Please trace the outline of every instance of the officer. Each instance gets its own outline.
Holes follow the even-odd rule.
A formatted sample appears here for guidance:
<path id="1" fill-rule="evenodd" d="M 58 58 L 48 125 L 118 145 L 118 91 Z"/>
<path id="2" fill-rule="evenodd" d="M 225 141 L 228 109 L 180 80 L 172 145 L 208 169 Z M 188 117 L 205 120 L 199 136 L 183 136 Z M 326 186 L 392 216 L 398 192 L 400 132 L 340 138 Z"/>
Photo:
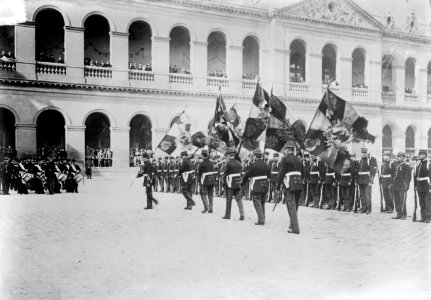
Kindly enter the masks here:
<path id="1" fill-rule="evenodd" d="M 309 192 L 309 196 L 312 200 L 313 198 L 313 203 L 310 207 L 319 208 L 319 204 L 320 192 L 319 183 L 323 177 L 324 173 L 324 163 L 315 156 L 313 156 L 310 163 L 310 171 L 308 176 Z"/>
<path id="2" fill-rule="evenodd" d="M 187 151 L 182 151 L 181 154 L 182 162 L 178 170 L 178 174 L 183 177 L 182 192 L 183 196 L 186 198 L 187 202 L 186 207 L 183 209 L 190 210 L 191 210 L 195 203 L 192 198 L 192 193 L 191 174 L 194 172 L 192 163 L 188 157 Z"/>
<path id="3" fill-rule="evenodd" d="M 328 164 L 325 164 L 325 176 L 323 180 L 324 192 L 325 197 L 327 202 L 327 209 L 331 209 L 335 210 L 336 208 L 336 186 L 337 182 L 336 181 L 335 171 L 332 167 L 331 169 Z"/>
<path id="4" fill-rule="evenodd" d="M 290 219 L 289 233 L 300 234 L 297 212 L 299 206 L 300 196 L 302 189 L 302 163 L 299 157 L 294 155 L 294 146 L 287 146 L 285 149 L 285 155 L 281 161 L 279 167 L 278 180 L 277 185 L 277 189 L 280 193 L 281 189 L 282 182 L 284 186 L 284 193 L 286 201 L 287 208 Z"/>
<path id="5" fill-rule="evenodd" d="M 415 172 L 414 181 L 415 189 L 418 195 L 421 212 L 421 218 L 418 222 L 430 223 L 431 219 L 431 212 L 430 191 L 429 193 L 430 187 L 431 173 L 429 160 L 428 162 L 427 157 L 427 150 L 419 150 L 419 162 L 416 168 Z"/>
<path id="6" fill-rule="evenodd" d="M 240 217 L 240 221 L 244 221 L 244 212 L 243 205 L 241 197 L 241 184 L 240 186 L 241 178 L 241 173 L 242 167 L 240 162 L 235 159 L 235 150 L 227 150 L 228 161 L 225 167 L 225 171 L 224 186 L 226 190 L 226 209 L 224 217 L 221 219 L 230 219 L 231 215 L 231 210 L 232 198 L 235 197 L 239 210 Z"/>
<path id="7" fill-rule="evenodd" d="M 359 193 L 361 201 L 361 206 L 362 208 L 361 213 L 367 213 L 367 214 L 371 213 L 371 189 L 377 169 L 377 163 L 375 157 L 369 157 L 367 153 L 367 148 L 362 148 L 361 153 L 362 157 L 357 164 L 357 176 L 359 188 Z"/>
<path id="8" fill-rule="evenodd" d="M 213 207 L 214 185 L 216 182 L 216 177 L 217 171 L 215 171 L 213 165 L 209 159 L 207 150 L 203 149 L 201 153 L 203 160 L 199 165 L 197 177 L 201 184 L 201 189 L 200 193 L 201 197 L 204 207 L 203 213 L 213 213 Z"/>
<path id="9" fill-rule="evenodd" d="M 251 165 L 249 170 L 244 174 L 242 181 L 241 186 L 245 186 L 248 180 L 250 179 L 250 183 L 251 195 L 258 218 L 258 220 L 255 225 L 265 225 L 265 207 L 266 195 L 268 191 L 268 181 L 270 178 L 271 173 L 270 169 L 266 163 L 262 159 L 262 153 L 259 149 L 254 152 L 255 159 L 256 158 L 255 162 Z"/>
<path id="10" fill-rule="evenodd" d="M 393 177 L 395 173 L 395 169 L 396 167 L 394 163 L 390 159 L 390 151 L 383 151 L 382 162 L 380 176 L 380 184 L 385 204 L 385 208 L 384 211 L 388 213 L 393 213 L 394 209 L 394 203 L 392 197 L 392 189 Z"/>
<path id="11" fill-rule="evenodd" d="M 0 177 L 2 188 L 2 194 L 5 195 L 10 195 L 9 192 L 10 184 L 12 177 L 12 165 L 9 158 L 5 155 L 3 159 L 4 160 L 1 164 L 0 169 Z"/>
<path id="12" fill-rule="evenodd" d="M 276 191 L 276 187 L 278 179 L 279 163 L 279 153 L 274 153 L 273 155 L 273 159 L 269 165 L 271 169 L 271 177 L 270 182 L 269 197 L 268 202 L 271 202 L 273 195 L 274 191 Z"/>
<path id="13" fill-rule="evenodd" d="M 411 179 L 411 170 L 409 166 L 405 163 L 405 159 L 406 153 L 400 152 L 397 156 L 398 163 L 395 172 L 393 183 L 393 188 L 395 204 L 395 207 L 397 215 L 391 219 L 399 219 L 406 220 L 406 197 L 409 187 Z"/>
<path id="14" fill-rule="evenodd" d="M 147 206 L 143 209 L 151 209 L 153 208 L 152 203 L 154 202 L 157 206 L 158 202 L 153 196 L 152 186 L 153 182 L 153 176 L 154 172 L 152 163 L 150 163 L 149 158 L 149 154 L 145 152 L 142 154 L 142 158 L 143 164 L 140 165 L 140 170 L 136 177 L 138 178 L 140 177 L 144 177 L 143 185 L 146 189 L 147 201 Z"/>
<path id="15" fill-rule="evenodd" d="M 308 185 L 308 177 L 310 170 L 310 157 L 309 153 L 303 153 L 302 164 L 303 171 L 302 174 L 302 183 L 301 202 L 300 204 L 304 206 L 308 206 L 309 199 L 309 192 L 306 192 L 309 190 Z"/>
<path id="16" fill-rule="evenodd" d="M 352 187 L 354 183 L 355 170 L 352 159 L 347 159 L 343 162 L 343 166 L 339 175 L 338 179 L 339 185 L 340 199 L 338 204 L 340 208 L 342 202 L 344 206 L 342 211 L 351 212 L 352 208 L 351 195 L 352 191 Z"/>
<path id="17" fill-rule="evenodd" d="M 250 165 L 249 158 L 247 157 L 243 159 L 242 164 L 242 176 L 243 176 L 248 172 L 250 168 Z M 245 195 L 245 199 L 248 200 L 250 200 L 249 186 L 249 182 L 248 181 L 243 185 L 242 186 L 242 195 Z"/>

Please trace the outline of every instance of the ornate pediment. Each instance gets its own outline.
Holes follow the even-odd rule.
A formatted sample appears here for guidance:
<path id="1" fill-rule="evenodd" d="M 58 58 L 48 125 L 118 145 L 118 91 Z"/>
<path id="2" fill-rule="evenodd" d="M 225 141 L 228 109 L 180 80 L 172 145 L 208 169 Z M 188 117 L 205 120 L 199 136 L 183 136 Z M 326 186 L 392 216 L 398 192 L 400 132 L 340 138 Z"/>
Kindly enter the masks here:
<path id="1" fill-rule="evenodd" d="M 381 27 L 380 23 L 364 10 L 357 6 L 353 1 L 347 0 L 305 0 L 278 10 L 275 14 L 277 16 L 296 19 L 309 20 L 314 22 L 318 21 L 319 22 L 328 23 L 336 25 L 364 28 L 372 30 L 379 30 Z"/>

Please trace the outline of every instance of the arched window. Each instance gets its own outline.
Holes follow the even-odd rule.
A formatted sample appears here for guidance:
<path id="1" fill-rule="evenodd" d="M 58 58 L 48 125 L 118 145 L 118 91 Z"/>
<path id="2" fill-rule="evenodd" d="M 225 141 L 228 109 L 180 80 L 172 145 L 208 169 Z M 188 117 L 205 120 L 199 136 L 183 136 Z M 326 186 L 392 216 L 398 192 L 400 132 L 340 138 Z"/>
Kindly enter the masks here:
<path id="1" fill-rule="evenodd" d="M 357 48 L 353 53 L 352 56 L 352 87 L 361 88 L 366 88 L 365 81 L 365 51 L 362 49 Z"/>
<path id="2" fill-rule="evenodd" d="M 0 108 L 0 146 L 4 147 L 8 147 L 10 146 L 13 150 L 15 147 L 15 122 L 16 122 L 14 114 L 9 110 L 5 108 Z M 14 154 L 10 153 L 8 153 L 12 156 Z"/>
<path id="3" fill-rule="evenodd" d="M 207 64 L 208 76 L 213 77 L 220 77 L 227 78 L 226 71 L 226 40 L 224 34 L 220 32 L 213 32 L 208 36 L 207 57 Z"/>
<path id="4" fill-rule="evenodd" d="M 100 112 L 91 113 L 87 118 L 85 122 L 86 129 L 85 130 L 85 140 L 86 148 L 90 147 L 94 149 L 105 149 L 110 148 L 110 122 L 106 115 Z"/>
<path id="5" fill-rule="evenodd" d="M 133 117 L 130 123 L 130 149 L 139 149 L 152 150 L 152 128 L 150 120 L 144 115 L 139 114 Z"/>
<path id="6" fill-rule="evenodd" d="M 329 83 L 332 80 L 336 80 L 336 58 L 337 56 L 335 48 L 333 45 L 328 44 L 323 48 L 322 53 L 322 83 L 325 84 Z"/>
<path id="7" fill-rule="evenodd" d="M 4 26 L 0 26 L 0 58 L 4 56 L 10 58 L 15 59 L 14 48 L 15 50 L 15 43 L 14 26 L 6 25 Z M 0 65 L 3 66 L 4 64 L 3 60 L 0 60 Z"/>
<path id="8" fill-rule="evenodd" d="M 85 65 L 105 67 L 110 67 L 110 28 L 108 20 L 104 17 L 99 15 L 92 15 L 86 19 L 84 25 L 85 29 L 84 36 L 84 49 Z"/>
<path id="9" fill-rule="evenodd" d="M 405 93 L 410 94 L 416 94 L 415 85 L 416 80 L 415 75 L 415 60 L 412 58 L 408 58 L 405 64 Z"/>
<path id="10" fill-rule="evenodd" d="M 412 127 L 410 125 L 406 130 L 405 145 L 406 153 L 410 154 L 414 154 L 415 150 L 415 133 Z"/>
<path id="11" fill-rule="evenodd" d="M 244 39 L 243 44 L 243 79 L 247 79 L 252 80 L 259 76 L 259 45 L 257 41 L 254 37 L 249 36 Z"/>
<path id="12" fill-rule="evenodd" d="M 152 71 L 152 57 L 151 53 L 152 49 L 152 42 L 151 38 L 152 34 L 150 25 L 143 21 L 136 21 L 130 25 L 129 30 L 129 69 L 135 69 L 148 71 Z"/>
<path id="13" fill-rule="evenodd" d="M 300 40 L 295 40 L 291 43 L 290 48 L 290 82 L 302 83 L 306 81 L 306 72 L 305 74 L 306 58 L 305 59 L 306 50 L 305 43 Z"/>
<path id="14" fill-rule="evenodd" d="M 390 55 L 384 55 L 382 59 L 382 68 L 381 73 L 382 77 L 381 82 L 382 80 L 382 92 L 392 92 L 394 91 L 393 87 L 395 86 L 395 82 L 394 81 L 395 79 L 392 73 L 392 68 L 394 60 L 392 56 Z"/>
<path id="15" fill-rule="evenodd" d="M 183 27 L 176 27 L 171 30 L 170 36 L 170 73 L 177 73 L 190 74 L 190 35 L 187 29 Z"/>
<path id="16" fill-rule="evenodd" d="M 35 35 L 36 43 L 36 51 L 35 55 L 37 61 L 46 62 L 64 63 L 64 19 L 60 12 L 54 9 L 44 9 L 38 13 L 35 19 L 36 23 Z"/>
<path id="17" fill-rule="evenodd" d="M 392 131 L 390 127 L 391 126 L 385 125 L 382 131 L 383 136 L 382 139 L 382 150 L 387 151 L 393 151 L 392 144 Z"/>

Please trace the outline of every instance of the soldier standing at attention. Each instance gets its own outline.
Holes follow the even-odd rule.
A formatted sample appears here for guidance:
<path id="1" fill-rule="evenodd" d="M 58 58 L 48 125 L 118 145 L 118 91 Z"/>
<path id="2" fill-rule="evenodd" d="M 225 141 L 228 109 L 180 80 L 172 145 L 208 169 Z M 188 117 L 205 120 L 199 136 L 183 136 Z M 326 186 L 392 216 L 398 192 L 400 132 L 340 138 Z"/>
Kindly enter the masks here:
<path id="1" fill-rule="evenodd" d="M 282 182 L 284 186 L 284 191 L 288 213 L 290 218 L 289 233 L 300 234 L 297 212 L 299 205 L 302 188 L 302 163 L 299 157 L 294 155 L 294 148 L 289 146 L 285 150 L 285 156 L 281 161 L 279 166 L 279 170 L 277 186 L 277 190 L 280 191 Z"/>
<path id="2" fill-rule="evenodd" d="M 392 190 L 393 176 L 395 173 L 395 165 L 391 162 L 390 157 L 390 151 L 384 151 L 383 153 L 381 170 L 380 177 L 380 183 L 382 190 L 383 197 L 385 202 L 385 212 L 390 213 L 394 212 L 394 203 L 392 197 Z"/>
<path id="3" fill-rule="evenodd" d="M 187 151 L 182 151 L 181 154 L 182 162 L 180 166 L 179 167 L 178 172 L 179 176 L 183 176 L 182 193 L 185 198 L 186 198 L 187 202 L 186 207 L 183 209 L 190 210 L 191 210 L 195 203 L 192 198 L 192 193 L 191 174 L 194 172 L 192 163 L 188 157 Z"/>
<path id="4" fill-rule="evenodd" d="M 396 156 L 398 163 L 395 172 L 393 183 L 394 198 L 395 202 L 395 207 L 397 215 L 391 219 L 399 219 L 406 220 L 406 194 L 409 188 L 410 183 L 411 179 L 411 170 L 409 166 L 405 162 L 405 153 L 401 152 Z"/>
<path id="5" fill-rule="evenodd" d="M 419 150 L 419 157 L 420 161 L 416 169 L 414 179 L 415 189 L 417 192 L 419 200 L 421 218 L 418 222 L 430 223 L 431 219 L 431 212 L 430 191 L 429 193 L 430 188 L 431 172 L 430 167 L 431 167 L 429 162 L 427 159 L 427 150 Z"/>
<path id="6" fill-rule="evenodd" d="M 272 202 L 270 201 L 272 200 L 274 191 L 276 191 L 277 179 L 278 179 L 279 163 L 279 153 L 274 153 L 273 155 L 273 159 L 269 165 L 271 169 L 270 187 L 269 191 L 269 195 L 268 202 Z"/>
<path id="7" fill-rule="evenodd" d="M 323 180 L 324 189 L 324 193 L 327 203 L 327 209 L 331 209 L 335 210 L 336 208 L 336 181 L 335 170 L 329 167 L 328 164 L 325 164 L 325 176 Z"/>
<path id="8" fill-rule="evenodd" d="M 367 148 L 362 148 L 361 151 L 362 156 L 357 165 L 357 174 L 359 189 L 359 193 L 361 201 L 361 206 L 362 208 L 361 213 L 365 213 L 370 214 L 371 212 L 371 189 L 377 169 L 377 163 L 375 157 L 368 157 L 367 152 Z"/>
<path id="9" fill-rule="evenodd" d="M 316 156 L 312 156 L 310 164 L 310 170 L 308 179 L 309 183 L 309 198 L 310 196 L 312 200 L 313 198 L 313 203 L 311 207 L 319 208 L 319 202 L 320 194 L 319 183 L 321 178 L 324 171 L 324 165 Z"/>
<path id="10" fill-rule="evenodd" d="M 136 177 L 138 178 L 143 176 L 144 177 L 143 186 L 145 186 L 146 190 L 147 200 L 147 206 L 143 209 L 152 209 L 152 203 L 158 204 L 157 200 L 153 198 L 152 190 L 153 178 L 153 167 L 152 163 L 149 162 L 149 157 L 148 153 L 144 152 L 142 155 L 143 162 L 144 163 L 140 165 L 140 170 Z"/>
<path id="11" fill-rule="evenodd" d="M 204 207 L 203 213 L 213 213 L 213 207 L 214 185 L 216 182 L 216 173 L 212 163 L 209 159 L 207 150 L 203 149 L 201 153 L 203 157 L 203 161 L 199 164 L 198 171 L 198 175 L 197 173 L 198 178 L 201 183 L 201 189 L 200 193 L 201 197 Z"/>
<path id="12" fill-rule="evenodd" d="M 353 161 L 349 159 L 346 159 L 343 164 L 343 166 L 339 176 L 339 187 L 340 191 L 339 200 L 341 203 L 337 204 L 341 207 L 342 202 L 344 206 L 342 211 L 351 212 L 352 208 L 351 198 L 352 188 L 354 184 L 354 169 Z"/>
<path id="13" fill-rule="evenodd" d="M 266 163 L 262 159 L 262 153 L 260 150 L 256 150 L 254 153 L 256 160 L 250 167 L 250 168 L 244 175 L 242 181 L 241 186 L 244 186 L 250 178 L 251 196 L 253 200 L 254 206 L 258 217 L 258 221 L 254 225 L 265 225 L 265 207 L 266 195 L 268 191 L 268 181 L 270 178 L 271 173 L 270 169 Z"/>
<path id="14" fill-rule="evenodd" d="M 240 221 L 244 221 L 244 212 L 243 205 L 241 197 L 241 187 L 240 183 L 241 179 L 241 173 L 242 167 L 240 162 L 235 159 L 235 150 L 227 150 L 228 160 L 225 167 L 225 180 L 224 185 L 226 189 L 226 211 L 224 217 L 221 219 L 230 219 L 231 215 L 231 210 L 232 198 L 235 197 L 239 209 L 240 217 Z"/>

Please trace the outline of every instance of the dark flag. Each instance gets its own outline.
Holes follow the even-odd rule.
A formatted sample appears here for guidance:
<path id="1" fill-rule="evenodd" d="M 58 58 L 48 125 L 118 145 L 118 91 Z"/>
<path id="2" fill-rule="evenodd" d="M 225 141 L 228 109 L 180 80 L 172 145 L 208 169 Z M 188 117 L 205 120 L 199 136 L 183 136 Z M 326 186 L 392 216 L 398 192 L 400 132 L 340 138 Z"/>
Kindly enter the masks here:
<path id="1" fill-rule="evenodd" d="M 327 89 L 327 90 L 318 108 L 306 134 L 304 144 L 305 149 L 314 155 L 318 156 L 326 163 L 337 171 L 340 171 L 344 160 L 349 157 L 347 146 L 354 142 L 369 141 L 374 143 L 375 137 L 367 132 L 368 121 L 355 110 L 352 105 L 339 97 Z"/>

